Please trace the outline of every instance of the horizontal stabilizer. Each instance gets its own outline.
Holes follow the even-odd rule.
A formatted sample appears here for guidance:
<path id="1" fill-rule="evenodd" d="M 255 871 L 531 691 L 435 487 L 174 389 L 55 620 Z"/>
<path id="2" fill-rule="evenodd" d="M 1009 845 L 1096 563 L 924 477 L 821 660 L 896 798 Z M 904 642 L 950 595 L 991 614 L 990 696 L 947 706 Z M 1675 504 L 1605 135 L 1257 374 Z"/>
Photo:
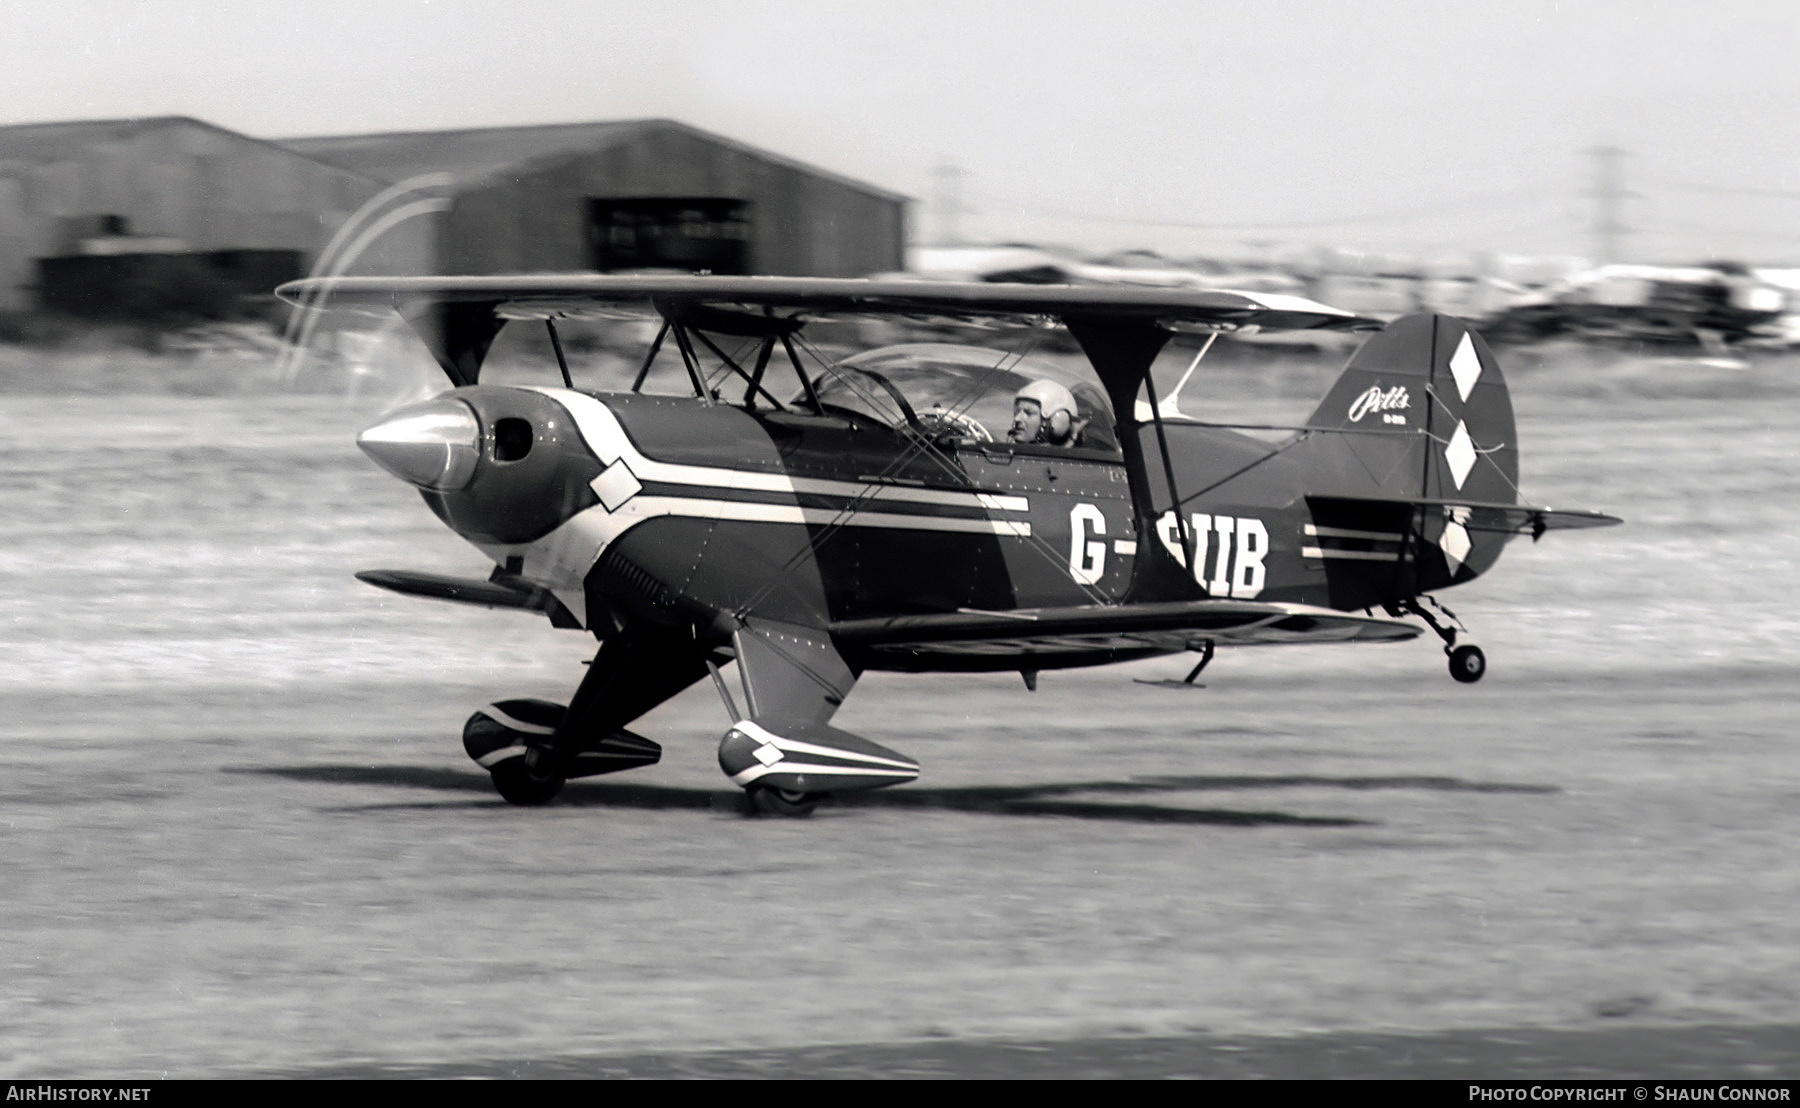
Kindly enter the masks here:
<path id="1" fill-rule="evenodd" d="M 1550 530 L 1583 529 L 1622 524 L 1622 518 L 1595 511 L 1578 509 L 1554 509 L 1547 507 L 1444 498 L 1412 497 L 1335 497 L 1308 497 L 1313 506 L 1353 510 L 1361 504 L 1378 511 L 1410 508 L 1427 510 L 1458 520 L 1466 531 L 1510 534 L 1530 534 L 1535 538 Z"/>

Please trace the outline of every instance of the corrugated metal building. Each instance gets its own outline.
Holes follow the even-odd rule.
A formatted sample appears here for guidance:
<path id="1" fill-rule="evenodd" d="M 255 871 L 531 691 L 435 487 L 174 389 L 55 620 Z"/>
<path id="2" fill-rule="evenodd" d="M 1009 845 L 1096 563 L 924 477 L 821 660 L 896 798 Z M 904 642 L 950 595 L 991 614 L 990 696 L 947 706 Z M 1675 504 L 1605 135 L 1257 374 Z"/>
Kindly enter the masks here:
<path id="1" fill-rule="evenodd" d="M 204 257 L 229 271 L 250 256 L 266 262 L 271 254 L 290 252 L 307 264 L 349 214 L 383 189 L 386 183 L 281 146 L 181 116 L 0 127 L 0 309 L 32 307 L 43 259 L 69 259 L 63 270 L 104 269 L 105 259 L 184 255 Z M 418 265 L 418 248 L 402 249 L 399 239 L 383 245 L 385 266 Z"/>
<path id="2" fill-rule="evenodd" d="M 231 284 L 264 286 L 322 263 L 332 272 L 413 274 L 656 269 L 852 277 L 903 268 L 906 198 L 670 121 L 658 120 L 262 140 L 184 116 L 0 126 L 0 310 L 49 305 L 97 312 L 162 276 L 190 274 L 194 267 Z"/>
<path id="3" fill-rule="evenodd" d="M 786 275 L 857 276 L 903 268 L 907 197 L 787 160 L 674 121 L 636 121 L 282 139 L 292 150 L 370 177 L 397 183 L 447 173 L 448 210 L 431 216 L 435 272 L 465 274 L 510 272 L 666 269 Z"/>

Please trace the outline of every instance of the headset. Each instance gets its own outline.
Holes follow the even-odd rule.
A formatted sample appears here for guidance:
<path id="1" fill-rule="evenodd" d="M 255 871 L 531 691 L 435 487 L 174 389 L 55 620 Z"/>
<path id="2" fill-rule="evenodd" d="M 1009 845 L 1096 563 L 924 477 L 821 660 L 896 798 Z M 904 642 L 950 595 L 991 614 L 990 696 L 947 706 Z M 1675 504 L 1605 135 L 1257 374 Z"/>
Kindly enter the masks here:
<path id="1" fill-rule="evenodd" d="M 1016 394 L 1015 400 L 1031 400 L 1037 403 L 1044 417 L 1037 440 L 1060 444 L 1070 436 L 1076 416 L 1076 403 L 1072 393 L 1065 387 L 1054 381 L 1044 379 L 1030 383 Z"/>

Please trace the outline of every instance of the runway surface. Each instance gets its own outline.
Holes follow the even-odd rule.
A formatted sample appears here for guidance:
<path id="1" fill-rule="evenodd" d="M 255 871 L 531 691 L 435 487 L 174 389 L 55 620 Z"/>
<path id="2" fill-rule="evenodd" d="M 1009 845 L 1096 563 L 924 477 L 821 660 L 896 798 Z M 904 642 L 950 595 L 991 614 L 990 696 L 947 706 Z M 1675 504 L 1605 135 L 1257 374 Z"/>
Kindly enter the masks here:
<path id="1" fill-rule="evenodd" d="M 1800 1055 L 1800 1026 L 1644 1028 L 1640 1027 L 1573 1030 L 1535 1028 L 1406 1034 L 1351 1032 L 1259 1037 L 1204 1035 L 1028 1041 L 938 1040 L 763 1050 L 713 1051 L 451 1063 L 431 1066 L 328 1066 L 281 1076 L 345 1079 L 777 1079 L 1270 1080 L 1446 1080 L 1471 1079 L 1541 1081 L 1550 1077 L 1584 1081 L 1704 1080 L 1771 1081 L 1793 1073 L 1792 1059 Z"/>
<path id="2" fill-rule="evenodd" d="M 457 743 L 467 713 L 501 694 L 567 698 L 590 646 L 533 618 L 395 597 L 356 583 L 352 571 L 385 566 L 479 574 L 481 561 L 351 444 L 384 397 L 244 391 L 229 396 L 9 394 L 1 398 L 6 621 L 0 625 L 0 866 L 0 1075 L 13 1078 L 304 1075 L 667 1076 L 1794 1076 L 1799 1009 L 1800 753 L 1795 751 L 1800 418 L 1793 360 L 1730 371 L 1535 360 L 1511 359 L 1527 494 L 1542 504 L 1616 511 L 1627 527 L 1514 544 L 1492 576 L 1442 597 L 1475 629 L 1492 667 L 1479 686 L 1456 686 L 1433 644 L 1225 651 L 1193 692 L 1134 684 L 1185 673 L 1184 659 L 1044 677 L 1035 695 L 1013 677 L 869 677 L 838 720 L 923 762 L 918 784 L 836 802 L 808 821 L 749 820 L 713 760 L 725 713 L 707 688 L 694 688 L 637 728 L 666 746 L 661 766 L 571 786 L 557 805 L 528 812 L 501 803 Z M 1301 417 L 1333 371 L 1236 368 L 1200 414 Z"/>

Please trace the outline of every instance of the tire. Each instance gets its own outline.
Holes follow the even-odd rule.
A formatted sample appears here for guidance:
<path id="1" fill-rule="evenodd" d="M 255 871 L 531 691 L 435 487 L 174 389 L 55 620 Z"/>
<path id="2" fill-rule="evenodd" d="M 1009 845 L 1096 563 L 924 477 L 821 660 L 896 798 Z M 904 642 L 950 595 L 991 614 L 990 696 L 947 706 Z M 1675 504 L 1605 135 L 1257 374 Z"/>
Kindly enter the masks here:
<path id="1" fill-rule="evenodd" d="M 1473 683 L 1478 681 L 1485 675 L 1486 667 L 1485 655 L 1479 647 L 1472 645 L 1466 645 L 1456 648 L 1449 654 L 1449 669 L 1453 678 L 1460 683 Z"/>
<path id="2" fill-rule="evenodd" d="M 805 793 L 766 786 L 751 786 L 745 791 L 752 814 L 780 816 L 790 818 L 805 818 L 812 815 L 824 794 Z"/>
<path id="3" fill-rule="evenodd" d="M 530 807 L 541 806 L 552 800 L 565 784 L 561 776 L 541 777 L 531 772 L 524 756 L 507 759 L 494 766 L 490 772 L 496 790 L 502 798 L 514 805 Z"/>

